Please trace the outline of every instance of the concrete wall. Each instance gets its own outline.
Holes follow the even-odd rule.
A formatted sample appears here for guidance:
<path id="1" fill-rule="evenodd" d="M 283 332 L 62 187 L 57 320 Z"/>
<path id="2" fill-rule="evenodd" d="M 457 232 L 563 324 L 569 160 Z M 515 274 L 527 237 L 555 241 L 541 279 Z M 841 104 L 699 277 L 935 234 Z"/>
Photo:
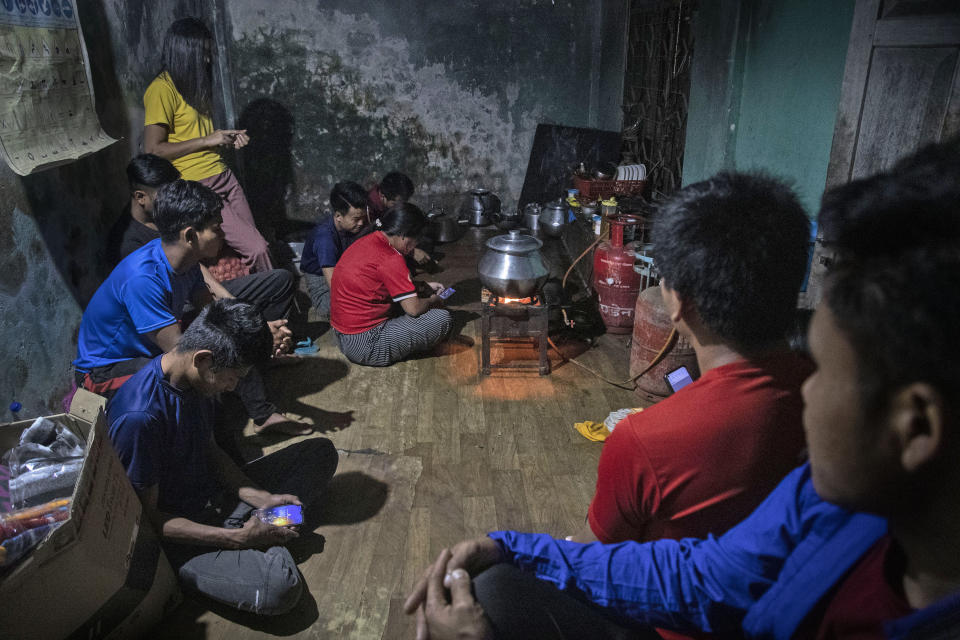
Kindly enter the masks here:
<path id="1" fill-rule="evenodd" d="M 509 207 L 519 196 L 535 127 L 540 122 L 619 129 L 626 1 L 512 0 L 400 0 L 388 3 L 375 0 L 275 0 L 268 5 L 255 0 L 221 0 L 230 29 L 229 56 L 237 111 L 242 125 L 255 129 L 251 144 L 255 153 L 244 153 L 244 180 L 260 218 L 284 215 L 303 220 L 313 219 L 335 181 L 346 179 L 369 183 L 395 168 L 410 174 L 416 184 L 422 205 L 441 194 L 455 194 L 480 184 L 496 191 Z M 286 190 L 276 188 L 283 180 L 290 184 Z"/>
<path id="2" fill-rule="evenodd" d="M 763 169 L 792 181 L 809 213 L 815 215 L 824 186 L 853 10 L 853 0 L 720 0 L 714 3 L 702 3 L 694 19 L 695 41 L 683 182 L 689 184 L 724 169 Z"/>

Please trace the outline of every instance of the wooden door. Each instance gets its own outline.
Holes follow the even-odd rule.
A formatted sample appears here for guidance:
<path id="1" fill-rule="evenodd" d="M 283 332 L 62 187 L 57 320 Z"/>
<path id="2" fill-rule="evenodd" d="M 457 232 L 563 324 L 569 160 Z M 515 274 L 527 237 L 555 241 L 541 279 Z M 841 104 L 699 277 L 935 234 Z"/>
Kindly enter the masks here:
<path id="1" fill-rule="evenodd" d="M 960 132 L 960 3 L 955 0 L 857 0 L 852 26 L 826 182 L 827 189 L 890 167 L 899 159 L 926 143 L 940 140 Z M 801 294 L 801 306 L 812 308 L 819 300 L 823 277 L 831 256 L 818 239 L 806 294 Z"/>

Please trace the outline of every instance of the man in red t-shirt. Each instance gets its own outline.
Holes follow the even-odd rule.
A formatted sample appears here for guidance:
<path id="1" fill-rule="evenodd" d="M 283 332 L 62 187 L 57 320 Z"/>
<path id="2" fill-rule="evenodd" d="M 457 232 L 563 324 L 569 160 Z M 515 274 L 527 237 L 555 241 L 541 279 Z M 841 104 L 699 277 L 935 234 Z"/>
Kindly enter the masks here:
<path id="1" fill-rule="evenodd" d="M 658 211 L 653 232 L 664 304 L 678 332 L 693 345 L 702 377 L 656 405 L 621 421 L 606 441 L 599 464 L 596 492 L 589 509 L 587 527 L 572 540 L 612 542 L 707 536 L 722 533 L 748 515 L 800 460 L 803 446 L 801 385 L 812 369 L 807 357 L 790 351 L 786 338 L 795 318 L 796 298 L 806 265 L 809 223 L 793 191 L 775 179 L 745 174 L 722 174 L 681 191 Z"/>

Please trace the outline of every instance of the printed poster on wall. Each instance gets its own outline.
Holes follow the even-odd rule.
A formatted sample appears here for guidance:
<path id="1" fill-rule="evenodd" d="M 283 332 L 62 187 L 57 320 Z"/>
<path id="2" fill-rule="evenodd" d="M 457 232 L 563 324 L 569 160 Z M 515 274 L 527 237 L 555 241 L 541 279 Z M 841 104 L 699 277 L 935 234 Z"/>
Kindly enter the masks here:
<path id="1" fill-rule="evenodd" d="M 25 175 L 73 161 L 100 150 L 116 141 L 103 132 L 96 114 L 88 60 L 76 10 L 76 0 L 0 0 L 0 155 L 17 174 Z"/>

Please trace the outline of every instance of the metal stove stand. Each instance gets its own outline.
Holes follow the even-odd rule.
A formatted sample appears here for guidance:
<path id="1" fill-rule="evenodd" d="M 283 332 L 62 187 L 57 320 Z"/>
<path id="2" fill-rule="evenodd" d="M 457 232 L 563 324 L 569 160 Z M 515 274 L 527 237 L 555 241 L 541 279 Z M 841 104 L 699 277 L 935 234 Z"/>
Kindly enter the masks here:
<path id="1" fill-rule="evenodd" d="M 481 370 L 483 375 L 490 375 L 493 369 L 516 370 L 538 370 L 541 376 L 550 374 L 550 362 L 548 357 L 549 307 L 542 296 L 533 296 L 530 302 L 505 302 L 484 288 L 481 292 Z M 491 363 L 491 343 L 521 345 L 530 343 L 531 337 L 539 352 L 538 361 L 511 363 Z"/>

